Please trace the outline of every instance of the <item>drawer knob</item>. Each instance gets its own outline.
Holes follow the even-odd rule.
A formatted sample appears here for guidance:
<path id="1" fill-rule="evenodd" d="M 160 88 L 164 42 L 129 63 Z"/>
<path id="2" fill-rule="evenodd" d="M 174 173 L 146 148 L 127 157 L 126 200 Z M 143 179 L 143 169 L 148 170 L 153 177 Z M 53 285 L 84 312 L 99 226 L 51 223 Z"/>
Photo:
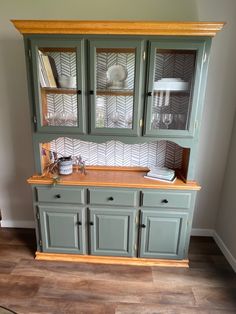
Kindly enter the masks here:
<path id="1" fill-rule="evenodd" d="M 148 92 L 147 95 L 147 96 L 151 97 L 152 96 L 152 92 Z"/>
<path id="2" fill-rule="evenodd" d="M 168 203 L 168 200 L 166 199 L 164 199 L 160 202 L 166 204 Z"/>
<path id="3" fill-rule="evenodd" d="M 141 224 L 141 228 L 146 228 L 146 225 L 145 224 Z"/>
<path id="4" fill-rule="evenodd" d="M 79 221 L 78 220 L 77 225 L 82 225 L 82 223 L 83 222 Z"/>
<path id="5" fill-rule="evenodd" d="M 60 194 L 56 194 L 55 197 L 55 198 L 60 199 L 61 197 L 61 195 Z"/>
<path id="6" fill-rule="evenodd" d="M 95 224 L 92 222 L 93 221 L 89 222 L 90 226 L 93 226 Z"/>
<path id="7" fill-rule="evenodd" d="M 113 201 L 114 199 L 112 196 L 110 197 L 108 197 L 108 201 Z"/>

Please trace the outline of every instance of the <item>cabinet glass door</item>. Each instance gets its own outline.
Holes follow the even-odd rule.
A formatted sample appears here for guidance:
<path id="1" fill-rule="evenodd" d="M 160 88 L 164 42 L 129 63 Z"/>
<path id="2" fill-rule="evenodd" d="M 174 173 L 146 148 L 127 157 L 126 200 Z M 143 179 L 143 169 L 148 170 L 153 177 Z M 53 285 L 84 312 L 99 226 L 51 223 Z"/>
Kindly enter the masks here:
<path id="1" fill-rule="evenodd" d="M 100 41 L 90 41 L 90 90 L 91 112 L 91 133 L 97 134 L 132 135 L 138 135 L 140 131 L 139 122 L 138 122 L 140 115 L 139 111 L 140 93 L 140 78 L 142 69 L 140 56 L 141 54 L 142 42 L 133 40 L 125 41 L 114 40 L 106 41 L 104 40 Z"/>
<path id="2" fill-rule="evenodd" d="M 200 75 L 202 70 L 203 48 L 202 43 L 152 42 L 150 49 L 149 70 L 147 100 L 146 122 L 145 135 L 174 136 L 172 137 L 180 136 L 193 135 L 195 117 L 197 108 L 200 80 Z"/>
<path id="3" fill-rule="evenodd" d="M 83 67 L 82 49 L 83 41 L 70 42 L 55 40 L 32 40 L 33 73 L 36 109 L 35 121 L 37 124 L 37 130 L 44 132 L 84 132 L 84 126 L 82 114 L 84 103 L 84 84 L 82 75 Z"/>

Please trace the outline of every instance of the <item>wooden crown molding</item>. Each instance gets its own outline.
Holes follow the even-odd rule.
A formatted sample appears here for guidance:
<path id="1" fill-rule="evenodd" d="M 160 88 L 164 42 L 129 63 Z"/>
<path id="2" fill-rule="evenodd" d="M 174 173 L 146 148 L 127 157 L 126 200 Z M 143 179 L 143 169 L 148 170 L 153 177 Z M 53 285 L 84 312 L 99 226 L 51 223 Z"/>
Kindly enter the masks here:
<path id="1" fill-rule="evenodd" d="M 99 34 L 122 35 L 167 35 L 172 36 L 176 35 L 193 36 L 215 36 L 217 32 L 221 30 L 225 23 L 223 22 L 167 22 L 145 21 L 97 21 L 79 20 L 81 21 L 69 20 L 12 20 L 12 22 L 19 32 L 23 34 Z"/>

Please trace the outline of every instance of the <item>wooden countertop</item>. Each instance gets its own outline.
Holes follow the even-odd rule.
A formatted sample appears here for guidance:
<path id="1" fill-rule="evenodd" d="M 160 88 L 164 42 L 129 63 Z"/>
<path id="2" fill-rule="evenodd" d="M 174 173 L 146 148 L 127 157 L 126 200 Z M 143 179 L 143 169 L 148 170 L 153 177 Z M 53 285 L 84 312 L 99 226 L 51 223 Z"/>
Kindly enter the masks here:
<path id="1" fill-rule="evenodd" d="M 178 177 L 174 183 L 170 183 L 158 181 L 150 179 L 144 178 L 148 170 L 147 168 L 128 168 L 125 171 L 124 168 L 106 167 L 108 168 L 100 167 L 93 167 L 86 170 L 86 175 L 82 174 L 78 172 L 73 172 L 73 174 L 66 176 L 64 175 L 60 177 L 59 185 L 86 186 L 109 187 L 139 188 L 167 189 L 171 189 L 192 190 L 199 190 L 202 188 L 194 181 L 190 181 L 186 183 L 181 180 Z M 44 185 L 53 183 L 53 179 L 49 177 L 35 175 L 26 180 L 30 184 L 40 184 Z"/>

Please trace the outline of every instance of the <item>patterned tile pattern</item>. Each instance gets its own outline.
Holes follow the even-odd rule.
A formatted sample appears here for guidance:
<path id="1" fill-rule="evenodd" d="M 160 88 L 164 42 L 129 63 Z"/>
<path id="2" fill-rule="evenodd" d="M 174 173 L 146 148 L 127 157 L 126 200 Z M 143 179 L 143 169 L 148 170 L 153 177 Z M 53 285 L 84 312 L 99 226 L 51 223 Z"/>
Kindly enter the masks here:
<path id="1" fill-rule="evenodd" d="M 48 55 L 52 57 L 54 59 L 58 75 L 72 76 L 76 76 L 76 52 L 49 52 Z"/>
<path id="2" fill-rule="evenodd" d="M 109 141 L 105 143 L 99 143 L 87 142 L 76 139 L 62 137 L 50 142 L 51 150 L 66 156 L 77 156 L 81 155 L 88 165 L 124 166 L 147 166 L 145 167 L 158 166 L 162 167 L 166 166 L 170 168 L 180 168 L 182 161 L 182 153 L 183 149 L 175 143 L 168 141 L 156 141 L 148 143 L 138 144 L 127 144 L 117 141 Z"/>

